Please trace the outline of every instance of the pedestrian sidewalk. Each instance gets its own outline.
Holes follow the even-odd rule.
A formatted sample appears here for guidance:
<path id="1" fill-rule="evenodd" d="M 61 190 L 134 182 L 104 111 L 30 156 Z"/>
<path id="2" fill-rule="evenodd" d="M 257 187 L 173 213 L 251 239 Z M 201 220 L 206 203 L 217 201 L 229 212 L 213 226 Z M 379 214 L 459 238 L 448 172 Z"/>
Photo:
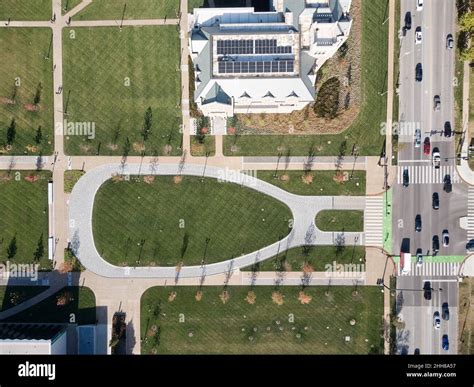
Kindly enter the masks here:
<path id="1" fill-rule="evenodd" d="M 462 180 L 463 180 L 470 185 L 474 185 L 474 173 L 469 166 L 468 162 L 469 130 L 469 100 L 470 78 L 470 69 L 469 62 L 465 60 L 464 64 L 463 85 L 463 110 L 462 121 L 463 133 L 460 165 L 457 166 L 458 173 Z"/>

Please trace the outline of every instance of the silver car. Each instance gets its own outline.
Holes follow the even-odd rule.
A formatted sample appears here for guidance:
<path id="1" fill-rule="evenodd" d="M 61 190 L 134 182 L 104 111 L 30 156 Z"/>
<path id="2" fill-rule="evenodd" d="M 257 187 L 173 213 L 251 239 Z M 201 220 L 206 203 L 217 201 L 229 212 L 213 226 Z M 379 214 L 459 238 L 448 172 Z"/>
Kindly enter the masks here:
<path id="1" fill-rule="evenodd" d="M 418 127 L 415 131 L 415 147 L 417 148 L 421 146 L 421 131 Z"/>
<path id="2" fill-rule="evenodd" d="M 437 311 L 436 311 L 433 316 L 433 324 L 435 329 L 439 329 L 440 327 L 441 321 L 440 317 L 440 313 Z"/>

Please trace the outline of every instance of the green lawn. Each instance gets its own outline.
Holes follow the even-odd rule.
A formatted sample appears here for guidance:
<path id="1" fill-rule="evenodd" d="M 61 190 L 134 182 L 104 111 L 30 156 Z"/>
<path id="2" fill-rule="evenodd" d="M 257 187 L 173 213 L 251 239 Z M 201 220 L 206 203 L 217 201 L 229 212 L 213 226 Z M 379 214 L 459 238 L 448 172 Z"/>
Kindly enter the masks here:
<path id="1" fill-rule="evenodd" d="M 168 298 L 171 290 L 161 287 L 155 287 L 145 291 L 141 301 L 141 316 L 142 354 L 175 354 L 356 354 L 381 353 L 383 345 L 380 335 L 382 326 L 383 304 L 382 294 L 379 287 L 359 287 L 357 295 L 353 296 L 354 287 L 314 287 L 306 288 L 305 292 L 312 297 L 309 304 L 301 304 L 298 299 L 299 287 L 284 287 L 280 289 L 284 297 L 282 306 L 275 304 L 272 300 L 273 287 L 267 286 L 254 287 L 256 298 L 254 305 L 246 301 L 247 294 L 251 289 L 247 287 L 232 287 L 227 289 L 231 297 L 224 305 L 219 296 L 223 289 L 219 287 L 204 287 L 201 301 L 197 301 L 195 296 L 198 289 L 194 287 L 180 287 L 176 289 L 176 298 L 171 303 Z M 355 325 L 350 324 L 351 319 L 355 319 Z M 345 336 L 350 336 L 350 341 L 345 341 Z"/>
<path id="2" fill-rule="evenodd" d="M 326 271 L 325 265 L 331 264 L 335 261 L 339 264 L 360 264 L 364 263 L 365 253 L 365 248 L 362 246 L 356 246 L 341 248 L 334 246 L 313 246 L 306 249 L 302 247 L 294 248 L 287 250 L 276 256 L 262 262 L 256 268 L 252 266 L 244 269 L 248 271 L 254 270 L 257 271 L 298 271 L 302 270 L 305 263 L 309 264 L 313 269 L 313 271 Z"/>
<path id="3" fill-rule="evenodd" d="M 146 27 L 124 27 L 121 33 L 118 28 L 108 27 L 79 28 L 73 29 L 75 37 L 70 29 L 64 29 L 64 99 L 68 122 L 89 122 L 95 125 L 95 138 L 91 139 L 83 135 L 66 136 L 65 145 L 67 154 L 104 155 L 122 155 L 128 146 L 129 154 L 141 154 L 143 150 L 143 139 L 142 135 L 146 112 L 150 106 L 152 112 L 151 131 L 144 145 L 146 154 L 166 154 L 177 155 L 181 154 L 182 133 L 180 135 L 181 113 L 179 106 L 181 85 L 179 67 L 179 36 L 175 26 Z"/>
<path id="4" fill-rule="evenodd" d="M 9 318 L 2 321 L 5 322 L 24 322 L 47 323 L 71 323 L 70 315 L 75 314 L 75 322 L 80 325 L 91 324 L 96 324 L 96 303 L 94 294 L 89 288 L 77 287 L 66 287 L 37 304 Z"/>
<path id="5" fill-rule="evenodd" d="M 258 178 L 273 184 L 289 192 L 300 195 L 342 195 L 346 196 L 355 195 L 365 195 L 366 177 L 365 171 L 354 171 L 350 180 L 351 171 L 342 171 L 343 175 L 350 179 L 342 183 L 335 180 L 335 171 L 312 171 L 306 175 L 303 171 L 279 171 L 275 179 L 275 171 L 266 171 L 260 170 L 256 172 Z"/>
<path id="6" fill-rule="evenodd" d="M 191 138 L 191 156 L 206 156 L 207 153 L 210 157 L 215 155 L 215 136 L 206 136 L 202 143 L 198 141 L 197 136 L 192 135 Z"/>
<path id="7" fill-rule="evenodd" d="M 260 135 L 224 136 L 224 153 L 229 156 L 255 155 L 268 156 L 277 156 L 280 152 L 285 153 L 289 151 L 293 156 L 300 155 L 307 155 L 311 150 L 316 151 L 316 156 L 323 155 L 337 155 L 342 144 L 345 140 L 349 151 L 355 143 L 361 155 L 380 155 L 384 137 L 380 133 L 380 124 L 386 121 L 386 95 L 380 96 L 387 90 L 387 59 L 388 23 L 382 24 L 386 16 L 386 1 L 376 1 L 362 0 L 362 39 L 361 43 L 362 95 L 362 104 L 360 113 L 355 121 L 347 130 L 340 134 L 334 135 Z M 231 148 L 235 144 L 238 149 L 232 153 Z"/>
<path id="8" fill-rule="evenodd" d="M 53 146 L 53 108 L 52 61 L 53 53 L 50 44 L 52 36 L 50 30 L 45 28 L 0 28 L 0 52 L 2 52 L 2 59 L 0 63 L 0 155 L 21 154 L 51 154 Z M 38 110 L 34 111 L 35 96 L 40 89 Z M 9 126 L 13 129 L 14 136 L 9 140 L 7 135 Z M 36 137 L 40 131 L 41 136 Z M 45 59 L 49 54 L 49 59 Z"/>
<path id="9" fill-rule="evenodd" d="M 1 216 L 0 229 L 0 263 L 9 260 L 13 263 L 39 263 L 41 268 L 50 268 L 51 264 L 48 257 L 48 182 L 51 177 L 51 172 L 42 172 L 12 171 L 9 176 L 7 171 L 0 173 L 0 212 Z M 38 248 L 40 239 L 43 244 L 43 257 L 35 261 L 34 255 Z M 8 254 L 9 247 L 16 245 L 16 252 L 9 259 Z M 33 182 L 26 180 L 31 177 L 38 180 Z M 10 249 L 12 254 L 15 249 Z"/>
<path id="10" fill-rule="evenodd" d="M 52 16 L 52 0 L 0 0 L 0 20 L 6 20 L 10 17 L 12 21 L 35 20 L 49 20 Z M 3 49 L 1 53 L 5 53 Z"/>
<path id="11" fill-rule="evenodd" d="M 78 170 L 68 170 L 64 172 L 64 192 L 67 193 L 71 193 L 74 186 L 77 182 L 85 173 L 84 171 Z"/>
<path id="12" fill-rule="evenodd" d="M 74 8 L 82 2 L 82 0 L 61 0 L 62 2 L 62 10 L 63 14 L 65 14 Z"/>
<path id="13" fill-rule="evenodd" d="M 363 231 L 364 215 L 364 211 L 354 210 L 323 210 L 317 214 L 315 222 L 317 227 L 322 231 L 336 231 L 354 232 Z"/>
<path id="14" fill-rule="evenodd" d="M 205 262 L 210 263 L 225 260 L 255 251 L 277 241 L 289 233 L 288 222 L 292 215 L 289 209 L 283 204 L 254 190 L 234 184 L 221 182 L 215 179 L 184 176 L 181 182 L 175 183 L 173 176 L 156 176 L 154 182 L 136 182 L 135 176 L 128 181 L 119 181 L 109 180 L 99 190 L 95 199 L 93 214 L 93 228 L 96 246 L 103 258 L 114 264 L 176 266 L 180 261 L 185 265 L 200 264 L 205 254 Z"/>
<path id="15" fill-rule="evenodd" d="M 163 19 L 166 17 L 169 19 L 176 19 L 179 11 L 179 0 L 94 0 L 90 5 L 73 17 L 74 20 L 118 20 L 122 18 L 125 2 L 126 4 L 124 19 Z"/>
<path id="16" fill-rule="evenodd" d="M 10 308 L 20 304 L 25 301 L 35 296 L 48 289 L 48 287 L 38 286 L 0 286 L 0 311 L 4 311 Z"/>

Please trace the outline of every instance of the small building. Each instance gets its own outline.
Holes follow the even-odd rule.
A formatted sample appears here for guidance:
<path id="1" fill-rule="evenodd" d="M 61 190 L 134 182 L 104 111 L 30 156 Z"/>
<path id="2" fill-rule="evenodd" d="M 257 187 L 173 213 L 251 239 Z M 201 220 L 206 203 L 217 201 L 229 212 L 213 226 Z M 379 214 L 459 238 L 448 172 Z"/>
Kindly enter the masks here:
<path id="1" fill-rule="evenodd" d="M 272 12 L 255 12 L 254 7 L 236 8 L 195 8 L 189 16 L 190 23 L 189 46 L 191 58 L 193 62 L 195 84 L 194 101 L 205 116 L 232 116 L 236 113 L 289 113 L 303 108 L 315 100 L 316 91 L 314 86 L 317 72 L 324 62 L 332 56 L 348 38 L 352 23 L 349 13 L 351 0 L 272 0 Z"/>

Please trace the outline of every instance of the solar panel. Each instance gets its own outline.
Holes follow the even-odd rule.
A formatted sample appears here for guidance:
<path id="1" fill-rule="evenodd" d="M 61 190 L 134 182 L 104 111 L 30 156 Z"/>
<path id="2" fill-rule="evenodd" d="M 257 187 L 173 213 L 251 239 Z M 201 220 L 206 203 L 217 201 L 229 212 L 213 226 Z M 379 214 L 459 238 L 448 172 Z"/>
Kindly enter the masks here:
<path id="1" fill-rule="evenodd" d="M 265 61 L 267 62 L 263 62 L 264 64 L 264 71 L 265 73 L 270 72 L 271 72 L 271 62 Z"/>
<path id="2" fill-rule="evenodd" d="M 290 60 L 285 62 L 287 62 L 287 72 L 293 72 L 294 70 L 294 61 Z"/>
<path id="3" fill-rule="evenodd" d="M 226 73 L 232 73 L 233 71 L 233 63 L 231 62 L 226 62 Z"/>
<path id="4" fill-rule="evenodd" d="M 263 62 L 256 62 L 256 72 L 258 73 L 262 73 L 263 71 Z"/>
<path id="5" fill-rule="evenodd" d="M 280 61 L 278 62 L 279 68 L 279 72 L 286 72 L 286 67 L 287 69 L 286 62 L 284 61 Z"/>
<path id="6" fill-rule="evenodd" d="M 276 61 L 272 62 L 271 63 L 271 71 L 274 72 L 278 72 L 279 70 L 278 62 L 274 62 Z"/>
<path id="7" fill-rule="evenodd" d="M 221 73 L 225 73 L 225 62 L 219 62 L 218 65 L 218 72 Z"/>
<path id="8" fill-rule="evenodd" d="M 250 73 L 255 73 L 256 71 L 256 62 L 249 62 L 248 67 Z"/>

